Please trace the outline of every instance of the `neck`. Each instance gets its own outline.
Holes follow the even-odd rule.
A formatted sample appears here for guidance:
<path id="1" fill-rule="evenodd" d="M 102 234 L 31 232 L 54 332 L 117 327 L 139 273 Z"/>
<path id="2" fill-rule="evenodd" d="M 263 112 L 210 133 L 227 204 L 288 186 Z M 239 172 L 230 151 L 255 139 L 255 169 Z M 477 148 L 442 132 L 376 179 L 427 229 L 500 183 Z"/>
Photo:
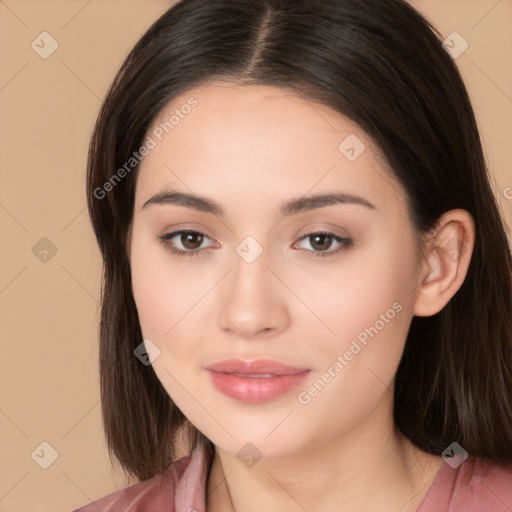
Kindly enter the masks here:
<path id="1" fill-rule="evenodd" d="M 206 512 L 255 512 L 263 510 L 314 510 L 318 512 L 339 512 L 341 506 L 343 511 L 360 512 L 375 510 L 382 512 L 416 512 L 443 463 L 442 458 L 422 451 L 394 431 L 392 421 L 388 421 L 386 428 L 381 424 L 366 423 L 345 436 L 299 450 L 287 456 L 275 458 L 263 458 L 251 467 L 245 466 L 236 455 L 217 448 L 208 478 Z"/>

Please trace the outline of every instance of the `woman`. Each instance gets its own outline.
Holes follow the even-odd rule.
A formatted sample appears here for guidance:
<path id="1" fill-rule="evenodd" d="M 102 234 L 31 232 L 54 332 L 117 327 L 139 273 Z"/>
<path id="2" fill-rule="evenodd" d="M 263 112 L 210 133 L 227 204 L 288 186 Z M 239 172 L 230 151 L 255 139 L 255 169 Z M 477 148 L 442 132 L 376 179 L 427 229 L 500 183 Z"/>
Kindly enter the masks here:
<path id="1" fill-rule="evenodd" d="M 402 0 L 181 0 L 157 20 L 131 51 L 107 94 L 91 140 L 87 182 L 89 212 L 104 262 L 100 347 L 102 408 L 108 448 L 126 472 L 142 481 L 82 507 L 78 511 L 259 511 L 263 510 L 368 511 L 504 511 L 512 508 L 512 260 L 503 222 L 491 190 L 472 107 L 460 75 L 435 30 L 419 13 Z M 180 439 L 186 442 L 188 456 L 179 457 Z"/>

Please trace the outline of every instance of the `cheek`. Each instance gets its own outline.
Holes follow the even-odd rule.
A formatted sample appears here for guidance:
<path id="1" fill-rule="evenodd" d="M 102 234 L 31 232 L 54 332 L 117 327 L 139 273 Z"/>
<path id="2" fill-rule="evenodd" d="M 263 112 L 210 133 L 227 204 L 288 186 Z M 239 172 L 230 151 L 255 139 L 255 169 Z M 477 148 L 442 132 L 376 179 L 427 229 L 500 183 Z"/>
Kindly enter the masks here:
<path id="1" fill-rule="evenodd" d="M 389 315 L 394 317 L 393 303 L 398 302 L 405 308 L 404 302 L 410 301 L 413 295 L 411 291 L 415 269 L 413 258 L 408 251 L 390 247 L 391 242 L 387 241 L 387 245 L 376 243 L 364 250 L 356 251 L 341 258 L 338 265 L 323 269 L 312 276 L 307 287 L 302 283 L 303 289 L 309 289 L 308 296 L 320 317 L 327 324 L 332 326 L 337 336 L 342 336 L 349 331 L 352 335 L 355 327 L 363 328 L 373 324 L 379 320 L 379 316 L 391 308 Z"/>
<path id="2" fill-rule="evenodd" d="M 392 232 L 385 237 L 376 238 L 372 246 L 346 257 L 337 269 L 315 278 L 315 282 L 326 283 L 316 293 L 309 296 L 310 303 L 324 324 L 328 326 L 331 333 L 321 327 L 327 334 L 320 339 L 317 348 L 323 355 L 324 364 L 335 361 L 338 355 L 346 355 L 347 367 L 346 377 L 351 374 L 355 385 L 359 380 L 376 381 L 369 368 L 387 384 L 391 381 L 398 365 L 411 321 L 414 296 L 412 292 L 416 268 L 414 250 L 409 239 L 402 240 L 401 245 L 397 244 Z"/>
<path id="3" fill-rule="evenodd" d="M 162 266 L 158 260 L 158 255 L 151 243 L 147 243 L 135 234 L 131 254 L 131 269 L 133 294 L 138 313 L 139 319 L 144 337 L 160 337 L 170 327 L 169 323 L 172 317 L 171 304 L 170 298 L 173 290 L 165 278 Z"/>
<path id="4" fill-rule="evenodd" d="M 195 337 L 189 334 L 193 331 L 189 323 L 194 313 L 194 307 L 205 291 L 194 275 L 179 270 L 181 265 L 159 245 L 142 234 L 139 238 L 135 235 L 132 245 L 131 262 L 133 293 L 143 338 L 149 339 L 159 347 L 160 355 L 152 363 L 155 373 L 170 396 L 179 404 L 185 404 L 190 398 L 179 383 L 187 372 L 196 371 L 193 363 L 200 348 L 199 344 L 194 341 Z M 190 374 L 186 380 L 192 379 L 194 375 Z"/>
<path id="5" fill-rule="evenodd" d="M 184 256 L 182 261 L 170 254 L 159 242 L 152 239 L 150 234 L 143 232 L 138 233 L 135 226 L 131 250 L 131 269 L 133 293 L 138 313 L 142 331 L 145 337 L 163 340 L 171 337 L 175 328 L 179 330 L 179 322 L 187 322 L 186 313 L 191 310 L 208 288 L 201 276 L 197 272 L 185 271 L 188 260 Z"/>
<path id="6" fill-rule="evenodd" d="M 400 258 L 390 252 L 384 257 L 385 251 L 380 251 L 379 256 L 360 257 L 359 261 L 350 264 L 350 271 L 334 274 L 324 289 L 325 293 L 316 295 L 317 301 L 314 307 L 321 311 L 321 318 L 336 334 L 317 336 L 312 354 L 316 365 L 315 376 L 299 390 L 299 402 L 304 405 L 305 421 L 315 422 L 314 418 L 330 417 L 333 427 L 321 426 L 336 436 L 341 424 L 348 430 L 359 422 L 375 408 L 385 394 L 390 394 L 412 316 L 409 293 L 410 279 L 406 276 L 415 269 L 408 257 Z M 371 259 L 374 264 L 369 265 Z"/>

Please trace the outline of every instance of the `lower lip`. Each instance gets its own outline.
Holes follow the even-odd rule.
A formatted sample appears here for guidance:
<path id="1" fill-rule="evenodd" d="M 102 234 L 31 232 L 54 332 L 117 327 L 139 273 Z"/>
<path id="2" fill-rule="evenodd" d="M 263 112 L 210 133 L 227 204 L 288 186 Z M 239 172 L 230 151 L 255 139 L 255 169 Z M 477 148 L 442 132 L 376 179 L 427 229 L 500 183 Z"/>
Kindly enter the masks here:
<path id="1" fill-rule="evenodd" d="M 208 370 L 214 385 L 219 391 L 232 398 L 249 403 L 258 403 L 271 400 L 288 392 L 300 384 L 307 376 L 310 372 L 310 369 L 297 374 L 271 377 L 246 377 L 212 371 Z"/>

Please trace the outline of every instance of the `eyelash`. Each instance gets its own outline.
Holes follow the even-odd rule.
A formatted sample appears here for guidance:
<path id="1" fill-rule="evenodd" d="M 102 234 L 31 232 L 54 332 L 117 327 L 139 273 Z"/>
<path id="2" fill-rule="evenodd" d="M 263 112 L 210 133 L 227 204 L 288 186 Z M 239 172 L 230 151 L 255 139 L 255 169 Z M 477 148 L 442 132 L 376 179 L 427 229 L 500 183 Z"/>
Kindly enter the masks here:
<path id="1" fill-rule="evenodd" d="M 353 242 L 351 239 L 341 237 L 332 233 L 324 231 L 314 231 L 316 232 L 309 233 L 300 238 L 299 241 L 306 239 L 315 235 L 326 235 L 333 239 L 337 242 L 341 244 L 339 248 L 333 251 L 313 251 L 306 249 L 299 249 L 303 252 L 308 253 L 308 256 L 315 257 L 329 257 L 340 253 L 348 249 L 352 246 Z M 176 248 L 171 244 L 171 239 L 181 234 L 188 233 L 198 234 L 208 239 L 211 239 L 205 234 L 195 230 L 183 229 L 159 236 L 158 237 L 159 239 L 169 251 L 177 256 L 192 256 L 203 255 L 205 251 L 201 249 L 192 251 L 184 251 Z"/>

